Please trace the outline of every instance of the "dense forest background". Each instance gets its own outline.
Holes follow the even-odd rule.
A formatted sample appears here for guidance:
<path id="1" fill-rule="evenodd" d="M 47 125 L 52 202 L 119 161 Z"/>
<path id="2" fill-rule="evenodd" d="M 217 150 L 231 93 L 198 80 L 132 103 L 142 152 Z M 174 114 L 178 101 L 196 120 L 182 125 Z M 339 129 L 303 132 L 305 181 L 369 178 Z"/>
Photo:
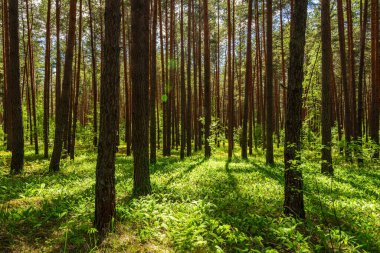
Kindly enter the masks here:
<path id="1" fill-rule="evenodd" d="M 11 252 L 51 251 L 178 252 L 375 252 L 380 251 L 379 158 L 380 74 L 379 0 L 230 0 L 224 1 L 208 0 L 1 0 L 0 103 L 0 140 L 0 220 L 4 225 L 0 230 L 0 251 Z"/>

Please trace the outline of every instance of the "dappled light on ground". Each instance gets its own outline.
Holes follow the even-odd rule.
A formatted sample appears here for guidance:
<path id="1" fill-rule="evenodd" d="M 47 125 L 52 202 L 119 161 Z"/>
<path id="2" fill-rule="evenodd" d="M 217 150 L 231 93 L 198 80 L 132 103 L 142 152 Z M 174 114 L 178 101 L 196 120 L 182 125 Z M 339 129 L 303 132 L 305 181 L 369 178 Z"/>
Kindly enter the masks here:
<path id="1" fill-rule="evenodd" d="M 153 194 L 137 199 L 132 198 L 133 171 L 131 158 L 119 153 L 116 162 L 117 213 L 114 233 L 110 234 L 100 248 L 96 248 L 95 231 L 92 227 L 94 213 L 94 192 L 96 157 L 95 151 L 82 150 L 74 161 L 63 160 L 62 171 L 56 174 L 48 173 L 48 161 L 36 156 L 28 148 L 24 173 L 20 176 L 8 176 L 8 166 L 1 166 L 0 176 L 0 252 L 7 252 L 87 252 L 93 250 L 119 252 L 260 252 L 272 249 L 280 252 L 337 251 L 361 251 L 376 252 L 380 250 L 380 208 L 379 195 L 380 171 L 377 163 L 359 168 L 336 159 L 336 175 L 333 179 L 320 174 L 318 160 L 314 161 L 312 152 L 305 154 L 303 165 L 307 219 L 303 222 L 282 216 L 283 192 L 283 164 L 279 162 L 273 166 L 266 166 L 262 154 L 256 153 L 246 161 L 237 157 L 227 162 L 225 149 L 215 150 L 214 156 L 205 161 L 201 152 L 180 162 L 176 153 L 171 157 L 159 157 L 157 164 L 151 166 Z M 9 153 L 1 151 L 1 164 L 6 165 L 9 161 Z"/>

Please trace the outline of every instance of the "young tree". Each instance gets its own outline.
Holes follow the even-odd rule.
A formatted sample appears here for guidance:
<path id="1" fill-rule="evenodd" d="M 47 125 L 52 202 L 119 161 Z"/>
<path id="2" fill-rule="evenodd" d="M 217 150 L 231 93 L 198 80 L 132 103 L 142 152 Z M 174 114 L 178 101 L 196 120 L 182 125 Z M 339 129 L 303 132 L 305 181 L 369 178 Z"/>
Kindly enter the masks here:
<path id="1" fill-rule="evenodd" d="M 71 88 L 72 78 L 72 68 L 74 48 L 75 39 L 76 11 L 76 0 L 70 0 L 69 21 L 69 25 L 65 58 L 64 73 L 62 87 L 61 97 L 58 104 L 58 113 L 56 116 L 55 131 L 54 146 L 52 156 L 50 162 L 49 170 L 53 172 L 55 171 L 59 171 L 59 166 L 63 145 L 64 130 L 68 125 L 67 118 L 68 120 L 69 106 L 69 100 Z"/>
<path id="2" fill-rule="evenodd" d="M 115 156 L 117 149 L 117 132 L 118 128 L 117 123 L 119 101 L 120 69 L 120 47 L 119 49 L 120 34 L 121 12 L 120 8 L 121 0 L 106 0 L 104 16 L 105 26 L 104 43 L 103 47 L 104 53 L 104 63 L 106 67 L 102 69 L 101 80 L 100 123 L 100 129 L 96 172 L 95 221 L 95 226 L 98 231 L 99 238 L 101 242 L 106 234 L 112 227 L 112 223 L 115 212 Z"/>
<path id="3" fill-rule="evenodd" d="M 132 15 L 131 26 L 132 44 L 131 48 L 132 80 L 132 94 L 133 98 L 132 103 L 132 141 L 134 156 L 134 179 L 133 192 L 135 196 L 149 194 L 151 190 L 149 170 L 149 104 L 146 100 L 149 96 L 149 12 L 150 0 L 131 0 L 131 11 Z"/>
<path id="4" fill-rule="evenodd" d="M 210 47 L 209 42 L 210 38 L 209 34 L 208 11 L 208 0 L 203 0 L 204 21 L 204 60 L 204 103 L 205 125 L 205 157 L 207 158 L 211 156 L 211 149 L 209 141 L 210 134 L 211 116 L 211 90 L 210 85 L 211 87 L 210 66 Z"/>
<path id="5" fill-rule="evenodd" d="M 273 21 L 272 12 L 272 0 L 267 0 L 267 16 L 266 20 L 267 24 L 267 31 L 266 36 L 267 34 L 266 43 L 267 48 L 266 55 L 267 55 L 266 59 L 266 164 L 274 164 L 273 149 L 273 67 L 272 32 L 273 28 L 272 25 Z"/>
<path id="6" fill-rule="evenodd" d="M 305 36 L 307 13 L 307 0 L 299 0 L 294 2 L 294 8 L 291 17 L 291 30 L 289 52 L 290 57 L 288 75 L 288 84 L 287 103 L 285 129 L 285 145 L 284 152 L 285 174 L 285 195 L 284 208 L 285 214 L 301 218 L 305 217 L 303 194 L 303 184 L 302 173 L 299 168 L 300 160 L 301 138 L 302 116 L 302 84 L 304 76 L 303 69 L 305 45 Z"/>
<path id="7" fill-rule="evenodd" d="M 8 9 L 9 13 L 9 42 L 10 46 L 9 51 L 9 58 L 8 60 L 9 64 L 7 69 L 8 81 L 8 93 L 10 101 L 12 101 L 11 106 L 11 111 L 12 143 L 11 148 L 12 152 L 11 165 L 11 174 L 20 174 L 23 168 L 24 158 L 24 139 L 23 130 L 22 109 L 21 98 L 20 75 L 19 40 L 19 16 L 18 1 L 9 1 Z"/>
<path id="8" fill-rule="evenodd" d="M 243 130 L 242 135 L 242 157 L 243 159 L 247 159 L 247 130 L 249 107 L 249 93 L 251 88 L 252 80 L 252 54 L 251 50 L 252 44 L 251 40 L 252 40 L 251 36 L 252 30 L 252 4 L 253 0 L 249 0 L 248 3 L 248 17 L 247 40 L 246 63 L 245 89 L 244 102 Z"/>
<path id="9" fill-rule="evenodd" d="M 322 173 L 333 175 L 333 171 L 331 149 L 332 148 L 331 141 L 331 117 L 330 88 L 331 79 L 330 70 L 332 66 L 331 59 L 331 36 L 330 13 L 330 0 L 321 0 L 321 26 L 322 48 L 322 169 L 321 167 Z"/>

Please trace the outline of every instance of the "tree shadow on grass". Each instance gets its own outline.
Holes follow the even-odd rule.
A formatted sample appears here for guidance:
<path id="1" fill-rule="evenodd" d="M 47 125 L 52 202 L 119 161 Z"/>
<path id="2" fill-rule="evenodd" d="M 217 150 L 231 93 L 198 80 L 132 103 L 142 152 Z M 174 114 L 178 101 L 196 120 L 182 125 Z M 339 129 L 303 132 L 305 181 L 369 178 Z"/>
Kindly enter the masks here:
<path id="1" fill-rule="evenodd" d="M 38 205 L 32 205 L 23 209 L 11 212 L 5 209 L 0 209 L 0 220 L 2 224 L 0 240 L 1 240 L 0 249 L 1 252 L 7 252 L 19 248 L 21 244 L 29 250 L 38 250 L 38 245 L 42 245 L 46 246 L 47 243 L 54 247 L 53 251 L 61 251 L 66 243 L 74 252 L 86 250 L 86 246 L 89 240 L 88 229 L 92 226 L 91 221 L 92 212 L 93 208 L 89 209 L 86 205 L 88 198 L 93 199 L 94 191 L 94 186 L 92 185 L 78 192 L 61 196 L 48 200 L 44 200 Z M 64 230 L 68 231 L 66 236 L 62 231 Z"/>

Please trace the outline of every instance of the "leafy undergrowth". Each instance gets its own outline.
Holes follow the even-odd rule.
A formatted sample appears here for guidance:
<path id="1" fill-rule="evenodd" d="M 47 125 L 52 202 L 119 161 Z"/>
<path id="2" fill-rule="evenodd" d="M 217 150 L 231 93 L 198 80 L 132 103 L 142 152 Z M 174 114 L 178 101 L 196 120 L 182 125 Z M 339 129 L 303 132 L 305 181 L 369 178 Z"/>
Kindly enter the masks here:
<path id="1" fill-rule="evenodd" d="M 215 151 L 211 159 L 204 161 L 202 151 L 180 162 L 176 153 L 171 158 L 159 157 L 157 164 L 151 167 L 153 195 L 137 199 L 131 198 L 132 184 L 132 159 L 119 152 L 116 163 L 117 213 L 114 230 L 100 247 L 96 247 L 95 231 L 92 227 L 94 208 L 94 191 L 96 156 L 95 150 L 85 149 L 79 151 L 74 161 L 65 158 L 61 164 L 61 172 L 54 174 L 47 173 L 49 162 L 33 153 L 29 146 L 26 153 L 25 170 L 21 176 L 8 176 L 10 153 L 0 150 L 0 252 L 193 252 L 380 252 L 380 171 L 378 163 L 371 163 L 359 168 L 335 156 L 335 177 L 331 178 L 319 174 L 318 153 L 304 151 L 303 166 L 307 218 L 304 222 L 282 216 L 283 192 L 283 177 L 282 150 L 277 150 L 276 158 L 278 165 L 266 167 L 263 152 L 257 151 L 246 161 L 239 159 L 240 150 L 236 150 L 235 158 L 228 162 L 223 147 Z"/>

